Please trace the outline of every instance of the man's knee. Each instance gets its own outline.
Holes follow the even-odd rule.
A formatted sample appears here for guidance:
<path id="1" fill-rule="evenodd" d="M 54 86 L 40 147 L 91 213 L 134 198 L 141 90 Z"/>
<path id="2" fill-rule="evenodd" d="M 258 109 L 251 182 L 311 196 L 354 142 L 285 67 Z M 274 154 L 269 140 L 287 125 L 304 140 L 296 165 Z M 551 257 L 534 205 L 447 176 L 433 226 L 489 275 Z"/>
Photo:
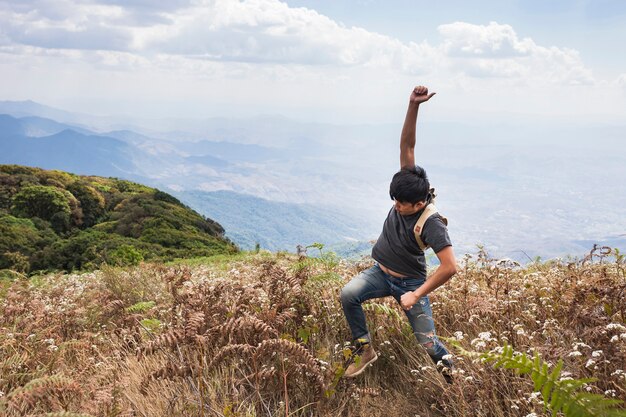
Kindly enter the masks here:
<path id="1" fill-rule="evenodd" d="M 342 289 L 340 295 L 341 304 L 343 305 L 347 305 L 356 302 L 356 295 L 353 289 L 350 288 L 350 284 L 346 284 Z"/>
<path id="2" fill-rule="evenodd" d="M 435 355 L 435 337 L 433 332 L 428 332 L 426 333 L 417 333 L 415 334 L 418 341 L 425 349 L 430 356 Z"/>

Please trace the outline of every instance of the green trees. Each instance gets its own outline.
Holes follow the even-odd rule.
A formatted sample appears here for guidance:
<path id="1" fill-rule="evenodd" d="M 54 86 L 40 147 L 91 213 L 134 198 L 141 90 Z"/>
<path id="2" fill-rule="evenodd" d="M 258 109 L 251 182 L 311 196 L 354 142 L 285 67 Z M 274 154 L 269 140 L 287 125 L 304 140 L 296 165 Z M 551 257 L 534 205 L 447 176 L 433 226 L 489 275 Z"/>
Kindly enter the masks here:
<path id="1" fill-rule="evenodd" d="M 98 177 L 84 177 L 66 173 L 12 165 L 0 165 L 0 268 L 23 272 L 57 269 L 69 270 L 98 268 L 100 264 L 133 265 L 145 260 L 163 260 L 237 252 L 235 246 L 222 236 L 223 230 L 219 224 L 196 213 L 168 194 L 142 185 L 123 180 Z"/>
<path id="2" fill-rule="evenodd" d="M 72 214 L 70 200 L 75 209 L 78 205 L 75 198 L 69 193 L 52 186 L 31 185 L 23 188 L 13 198 L 11 210 L 14 215 L 18 217 L 37 217 L 50 222 L 53 228 L 57 233 L 61 233 L 67 230 L 70 225 L 70 217 Z"/>
<path id="3" fill-rule="evenodd" d="M 68 186 L 67 190 L 79 201 L 83 216 L 82 227 L 90 227 L 96 224 L 105 214 L 105 198 L 92 187 L 79 181 L 75 181 Z"/>

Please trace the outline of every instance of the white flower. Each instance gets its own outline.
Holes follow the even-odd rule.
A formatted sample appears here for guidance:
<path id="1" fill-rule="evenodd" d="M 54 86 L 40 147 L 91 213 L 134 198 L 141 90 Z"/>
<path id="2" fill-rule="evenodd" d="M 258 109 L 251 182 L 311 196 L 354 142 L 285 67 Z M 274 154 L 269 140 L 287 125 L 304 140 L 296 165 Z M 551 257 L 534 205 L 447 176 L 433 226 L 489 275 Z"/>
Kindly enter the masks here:
<path id="1" fill-rule="evenodd" d="M 611 339 L 610 340 L 611 343 L 617 343 L 615 342 L 619 341 L 619 336 L 617 335 L 613 335 Z"/>
<path id="2" fill-rule="evenodd" d="M 478 350 L 482 349 L 486 347 L 486 343 L 483 340 L 479 339 L 474 339 L 473 341 L 472 339 L 471 345 L 472 345 Z"/>
<path id="3" fill-rule="evenodd" d="M 576 350 L 571 352 L 568 355 L 568 357 L 575 357 L 582 356 L 582 353 Z"/>
<path id="4" fill-rule="evenodd" d="M 458 331 L 454 332 L 454 337 L 458 340 L 463 340 L 464 338 L 463 332 L 461 331 Z"/>
<path id="5" fill-rule="evenodd" d="M 623 326 L 623 325 L 616 323 L 611 323 L 606 326 L 606 330 L 616 330 L 620 332 L 626 332 L 626 327 Z"/>
<path id="6" fill-rule="evenodd" d="M 474 380 L 475 379 L 471 376 L 467 376 L 465 379 L 466 382 L 473 382 Z"/>
<path id="7" fill-rule="evenodd" d="M 598 351 L 593 351 L 592 353 L 592 357 L 597 358 L 601 356 L 603 352 L 602 350 L 596 350 Z"/>
<path id="8" fill-rule="evenodd" d="M 483 332 L 479 333 L 478 337 L 483 340 L 488 341 L 492 340 L 491 336 L 491 332 L 487 331 L 488 332 Z"/>
<path id="9" fill-rule="evenodd" d="M 585 365 L 586 368 L 587 366 L 587 368 L 595 364 L 596 362 L 595 360 L 591 359 L 589 359 Z"/>

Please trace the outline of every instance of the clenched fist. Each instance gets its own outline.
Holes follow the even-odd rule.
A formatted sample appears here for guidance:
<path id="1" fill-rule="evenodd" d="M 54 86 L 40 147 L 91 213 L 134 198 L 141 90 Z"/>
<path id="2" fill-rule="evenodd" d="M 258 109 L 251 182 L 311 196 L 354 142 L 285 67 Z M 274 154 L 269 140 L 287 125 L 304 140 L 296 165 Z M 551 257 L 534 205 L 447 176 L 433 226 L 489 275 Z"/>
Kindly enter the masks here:
<path id="1" fill-rule="evenodd" d="M 429 94 L 428 92 L 428 88 L 424 86 L 416 86 L 413 90 L 410 97 L 410 102 L 417 104 L 419 104 L 427 101 L 433 96 L 437 93 L 434 92 Z"/>

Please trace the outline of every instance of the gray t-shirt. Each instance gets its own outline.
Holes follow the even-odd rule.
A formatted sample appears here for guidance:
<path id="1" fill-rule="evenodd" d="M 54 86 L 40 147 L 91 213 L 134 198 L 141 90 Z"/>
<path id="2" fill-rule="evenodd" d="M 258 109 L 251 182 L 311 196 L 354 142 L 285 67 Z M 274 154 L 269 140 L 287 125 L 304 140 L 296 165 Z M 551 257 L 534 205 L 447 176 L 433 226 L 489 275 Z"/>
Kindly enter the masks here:
<path id="1" fill-rule="evenodd" d="M 423 210 L 409 216 L 402 216 L 392 207 L 385 221 L 382 232 L 372 250 L 372 258 L 389 269 L 406 276 L 426 278 L 427 273 L 424 253 L 418 246 L 413 229 Z M 446 227 L 438 213 L 434 214 L 425 222 L 421 236 L 422 240 L 436 253 L 448 246 L 452 245 Z"/>

